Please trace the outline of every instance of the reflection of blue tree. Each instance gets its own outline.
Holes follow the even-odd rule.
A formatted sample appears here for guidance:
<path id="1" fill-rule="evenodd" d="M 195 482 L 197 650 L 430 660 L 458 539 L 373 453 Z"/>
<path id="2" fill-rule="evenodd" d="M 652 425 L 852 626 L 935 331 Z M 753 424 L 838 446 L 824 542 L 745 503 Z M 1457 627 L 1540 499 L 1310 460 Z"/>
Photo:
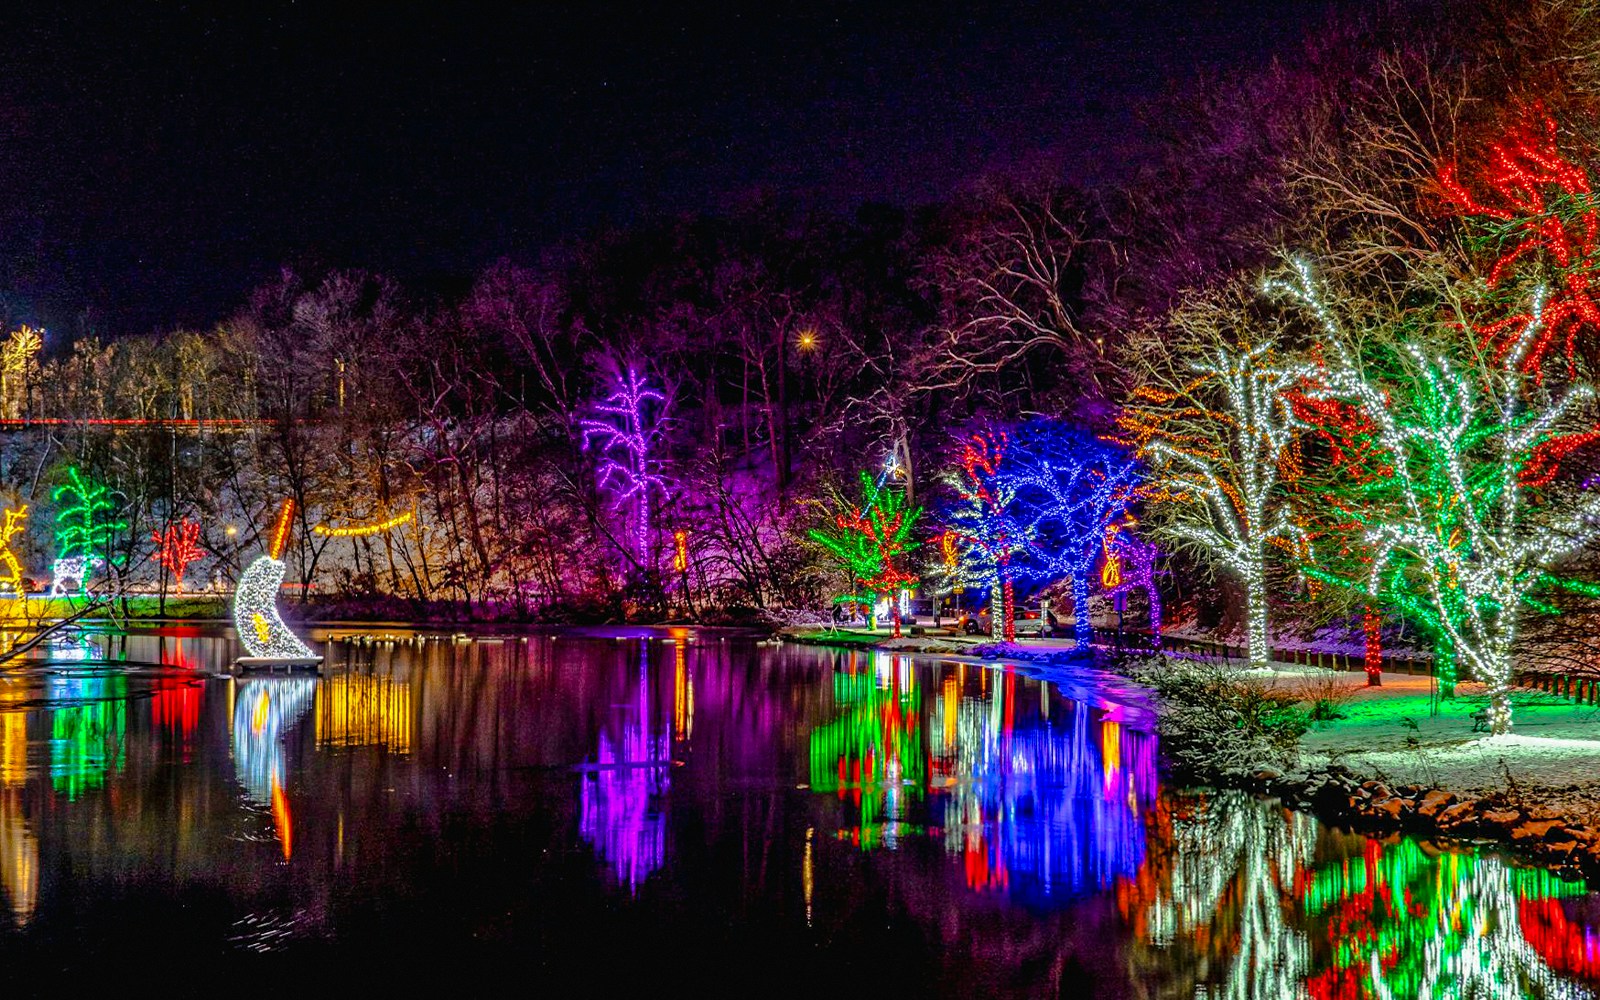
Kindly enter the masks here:
<path id="1" fill-rule="evenodd" d="M 1119 878 L 1133 878 L 1145 856 L 1143 811 L 1157 792 L 1153 739 L 1080 702 L 1064 702 L 1065 718 L 1014 720 L 1016 676 L 1006 674 L 985 700 L 963 697 L 958 707 L 953 760 L 945 764 L 957 781 L 945 805 L 946 849 L 963 856 L 969 883 L 982 887 L 1005 887 L 1028 896 L 1066 898 L 1110 887 Z M 945 699 L 956 693 L 947 687 Z"/>
<path id="2" fill-rule="evenodd" d="M 595 762 L 583 775 L 580 786 L 580 832 L 612 866 L 619 878 L 635 889 L 665 861 L 665 815 L 659 806 L 670 785 L 670 758 L 667 727 L 655 725 L 650 696 L 648 642 L 641 641 L 636 707 L 624 721 L 620 740 L 601 730 Z"/>

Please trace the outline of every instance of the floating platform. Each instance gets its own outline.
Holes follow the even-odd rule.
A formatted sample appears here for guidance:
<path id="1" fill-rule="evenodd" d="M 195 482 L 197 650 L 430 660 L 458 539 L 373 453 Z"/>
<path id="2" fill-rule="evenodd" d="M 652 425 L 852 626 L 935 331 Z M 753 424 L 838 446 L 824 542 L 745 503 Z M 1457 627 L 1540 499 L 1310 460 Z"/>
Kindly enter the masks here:
<path id="1" fill-rule="evenodd" d="M 261 657 L 243 656 L 235 660 L 235 667 L 242 672 L 286 670 L 292 672 L 298 670 L 307 670 L 319 672 L 324 659 L 320 656 L 294 657 Z"/>

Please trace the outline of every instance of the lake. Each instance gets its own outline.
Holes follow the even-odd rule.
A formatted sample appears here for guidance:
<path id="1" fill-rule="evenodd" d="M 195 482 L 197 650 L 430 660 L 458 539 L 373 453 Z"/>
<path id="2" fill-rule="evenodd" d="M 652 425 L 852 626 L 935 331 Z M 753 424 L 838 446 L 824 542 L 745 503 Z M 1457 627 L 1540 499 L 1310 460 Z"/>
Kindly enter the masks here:
<path id="1" fill-rule="evenodd" d="M 1589 996 L 1600 975 L 1600 901 L 1584 888 L 1482 853 L 1338 832 L 1269 800 L 1163 788 L 1151 715 L 1138 689 L 1094 673 L 1028 676 L 982 663 L 772 645 L 731 633 L 680 629 L 479 634 L 315 632 L 330 661 L 324 676 L 227 676 L 237 646 L 220 630 L 173 628 L 64 638 L 0 679 L 0 973 L 15 995 L 99 987 L 174 995 L 385 994 L 677 995 L 1219 997 Z"/>

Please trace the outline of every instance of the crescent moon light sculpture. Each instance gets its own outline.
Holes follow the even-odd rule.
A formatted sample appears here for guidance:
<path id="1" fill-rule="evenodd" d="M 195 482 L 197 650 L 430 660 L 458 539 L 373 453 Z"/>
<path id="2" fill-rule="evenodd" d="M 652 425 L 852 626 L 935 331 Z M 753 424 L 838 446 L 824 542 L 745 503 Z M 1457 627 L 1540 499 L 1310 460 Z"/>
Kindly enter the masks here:
<path id="1" fill-rule="evenodd" d="M 322 660 L 282 621 L 276 606 L 276 599 L 286 568 L 280 557 L 286 539 L 294 501 L 289 500 L 284 503 L 274 530 L 269 552 L 255 560 L 242 575 L 235 590 L 234 605 L 234 621 L 242 644 L 250 655 L 239 662 L 250 666 L 252 660 L 261 664 L 314 665 Z"/>

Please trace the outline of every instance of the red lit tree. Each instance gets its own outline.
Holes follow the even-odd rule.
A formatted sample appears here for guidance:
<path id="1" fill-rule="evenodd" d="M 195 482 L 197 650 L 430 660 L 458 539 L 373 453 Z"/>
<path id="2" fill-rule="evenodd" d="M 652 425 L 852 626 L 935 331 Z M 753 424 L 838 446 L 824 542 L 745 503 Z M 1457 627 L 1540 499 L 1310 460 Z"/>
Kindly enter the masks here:
<path id="1" fill-rule="evenodd" d="M 178 592 L 182 592 L 183 577 L 187 566 L 205 554 L 199 544 L 200 524 L 184 517 L 179 523 L 169 525 L 163 533 L 152 533 L 152 539 L 157 546 L 155 560 L 172 573 Z"/>
<path id="2" fill-rule="evenodd" d="M 1454 211 L 1481 224 L 1483 248 L 1495 258 L 1486 279 L 1492 291 L 1514 276 L 1526 277 L 1532 272 L 1549 286 L 1550 296 L 1544 305 L 1542 327 L 1527 347 L 1521 364 L 1524 370 L 1542 378 L 1543 362 L 1551 346 L 1559 340 L 1565 351 L 1569 378 L 1575 374 L 1576 337 L 1581 331 L 1600 328 L 1600 309 L 1591 272 L 1600 255 L 1600 217 L 1587 173 L 1558 150 L 1556 120 L 1537 110 L 1489 145 L 1486 156 L 1469 170 L 1451 162 L 1438 167 L 1438 180 Z M 1492 346 L 1498 358 L 1514 348 L 1532 318 L 1524 309 L 1478 328 L 1485 346 Z M 1528 301 L 1524 291 L 1512 290 L 1517 301 Z"/>
<path id="3" fill-rule="evenodd" d="M 1015 639 L 1014 598 L 1015 570 L 1012 558 L 1025 550 L 1030 535 L 1015 513 L 1016 489 L 1006 482 L 1002 468 L 1011 436 L 1004 431 L 978 432 L 965 442 L 959 468 L 950 474 L 950 482 L 958 498 L 945 517 L 960 550 L 959 574 L 962 579 L 989 588 L 992 638 L 1009 642 Z"/>

